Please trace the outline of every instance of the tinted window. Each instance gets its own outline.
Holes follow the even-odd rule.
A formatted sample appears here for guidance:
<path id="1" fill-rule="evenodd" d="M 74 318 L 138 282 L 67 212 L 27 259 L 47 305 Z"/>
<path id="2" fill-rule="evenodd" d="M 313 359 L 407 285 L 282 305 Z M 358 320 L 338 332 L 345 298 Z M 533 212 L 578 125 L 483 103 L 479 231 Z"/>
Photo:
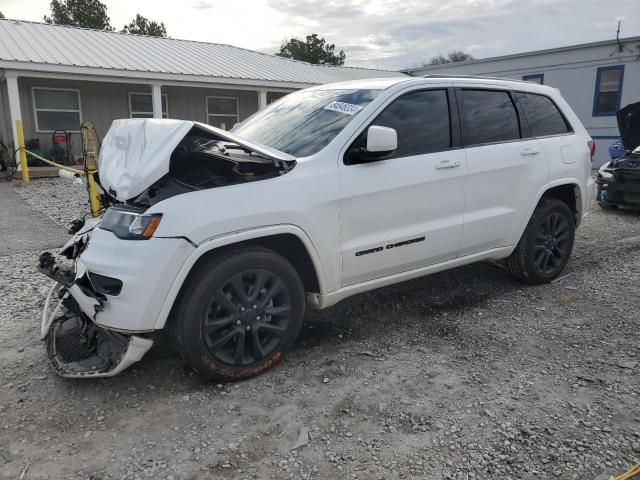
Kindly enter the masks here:
<path id="1" fill-rule="evenodd" d="M 394 154 L 393 158 L 429 153 L 449 148 L 451 144 L 451 130 L 447 94 L 445 90 L 429 90 L 409 93 L 397 99 L 383 111 L 373 123 L 375 125 L 390 127 L 396 130 L 398 137 L 398 148 Z"/>
<path id="2" fill-rule="evenodd" d="M 470 145 L 506 141 L 520 138 L 518 116 L 508 92 L 481 90 L 474 90 L 462 89 L 461 93 L 463 108 L 463 135 L 465 144 Z"/>
<path id="3" fill-rule="evenodd" d="M 297 157 L 309 156 L 319 151 L 331 142 L 351 120 L 378 95 L 379 90 L 357 90 L 315 89 L 295 92 L 287 95 L 277 102 L 258 112 L 234 128 L 233 132 L 246 139 L 260 143 Z"/>
<path id="4" fill-rule="evenodd" d="M 566 133 L 570 131 L 562 115 L 552 100 L 545 96 L 525 93 L 517 93 L 516 96 L 518 100 L 519 107 L 523 110 L 530 128 L 532 136 L 542 136 L 562 134 Z"/>

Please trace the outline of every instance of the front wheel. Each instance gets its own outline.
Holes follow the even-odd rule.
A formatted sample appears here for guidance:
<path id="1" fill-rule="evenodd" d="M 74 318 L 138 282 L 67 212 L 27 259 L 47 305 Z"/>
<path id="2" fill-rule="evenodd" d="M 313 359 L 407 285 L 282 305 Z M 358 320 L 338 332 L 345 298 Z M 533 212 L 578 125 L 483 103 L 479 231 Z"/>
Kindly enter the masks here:
<path id="1" fill-rule="evenodd" d="M 575 233 L 575 226 L 573 214 L 565 203 L 556 199 L 548 198 L 542 200 L 535 210 L 516 248 L 506 262 L 508 270 L 526 284 L 538 284 L 547 283 L 558 277 L 564 270 L 569 260 L 573 248 Z"/>
<path id="2" fill-rule="evenodd" d="M 172 316 L 172 335 L 182 357 L 204 378 L 222 381 L 234 381 L 253 377 L 277 364 L 292 346 L 301 328 L 305 307 L 305 297 L 303 285 L 297 272 L 285 258 L 270 250 L 258 247 L 231 251 L 226 251 L 224 255 L 213 256 L 198 266 L 185 285 Z"/>

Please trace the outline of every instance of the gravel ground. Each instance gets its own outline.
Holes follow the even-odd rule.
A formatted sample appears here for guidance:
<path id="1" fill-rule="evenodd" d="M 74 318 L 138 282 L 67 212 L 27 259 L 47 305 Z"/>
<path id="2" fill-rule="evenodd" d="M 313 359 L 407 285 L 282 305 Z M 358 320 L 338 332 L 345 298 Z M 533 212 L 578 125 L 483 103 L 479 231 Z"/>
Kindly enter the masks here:
<path id="1" fill-rule="evenodd" d="M 159 343 L 138 365 L 114 379 L 71 381 L 56 377 L 48 366 L 43 345 L 38 339 L 39 316 L 48 281 L 34 270 L 37 252 L 0 258 L 0 478 L 63 478 L 120 479 L 127 478 L 196 479 L 214 478 L 521 479 L 547 478 L 592 479 L 626 471 L 640 456 L 640 406 L 637 285 L 640 279 L 640 222 L 637 213 L 598 210 L 596 206 L 578 231 L 576 247 L 566 275 L 549 286 L 524 287 L 493 264 L 476 264 L 361 295 L 321 312 L 308 312 L 297 347 L 280 366 L 258 378 L 236 384 L 204 384 L 184 366 L 167 343 Z M 51 218 L 65 224 L 82 206 L 84 191 L 59 180 L 38 181 L 17 190 L 32 206 L 49 205 Z M 300 435 L 308 444 L 292 450 Z"/>

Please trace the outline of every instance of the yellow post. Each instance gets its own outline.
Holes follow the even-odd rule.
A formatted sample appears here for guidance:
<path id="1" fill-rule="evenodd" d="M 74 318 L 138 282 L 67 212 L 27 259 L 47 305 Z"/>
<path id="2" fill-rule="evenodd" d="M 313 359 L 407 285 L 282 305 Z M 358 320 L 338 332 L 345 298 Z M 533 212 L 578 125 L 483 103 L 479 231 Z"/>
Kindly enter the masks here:
<path id="1" fill-rule="evenodd" d="M 95 170 L 87 169 L 87 178 L 89 194 L 90 201 L 90 205 L 91 213 L 93 217 L 98 217 L 100 214 L 101 205 L 99 201 L 99 194 L 97 186 L 94 177 Z"/>
<path id="2" fill-rule="evenodd" d="M 98 169 L 97 160 L 99 147 L 95 132 L 94 125 L 90 122 L 84 122 L 81 127 L 81 134 L 82 138 L 84 162 L 90 207 L 92 216 L 96 217 L 100 215 L 101 206 L 100 199 L 100 194 L 94 176 Z"/>
<path id="3" fill-rule="evenodd" d="M 18 152 L 20 164 L 22 178 L 23 182 L 27 183 L 30 181 L 27 163 L 27 159 L 25 149 L 24 134 L 21 120 L 15 120 L 18 144 Z"/>

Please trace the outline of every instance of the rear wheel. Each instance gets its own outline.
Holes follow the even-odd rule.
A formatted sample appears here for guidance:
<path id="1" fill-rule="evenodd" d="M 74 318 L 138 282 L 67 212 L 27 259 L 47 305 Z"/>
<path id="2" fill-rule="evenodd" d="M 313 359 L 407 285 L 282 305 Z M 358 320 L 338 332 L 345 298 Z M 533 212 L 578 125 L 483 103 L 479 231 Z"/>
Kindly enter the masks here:
<path id="1" fill-rule="evenodd" d="M 507 269 L 522 281 L 529 284 L 540 284 L 549 282 L 558 277 L 567 265 L 573 248 L 575 232 L 574 216 L 568 206 L 560 200 L 550 198 L 542 200 L 535 210 L 515 250 L 507 260 Z"/>
<path id="2" fill-rule="evenodd" d="M 172 333 L 180 354 L 202 377 L 222 381 L 232 381 L 246 379 L 257 375 L 277 364 L 291 347 L 299 333 L 304 315 L 305 301 L 304 288 L 297 272 L 285 258 L 270 250 L 257 247 L 227 252 L 223 256 L 212 257 L 199 266 L 190 277 L 176 306 L 172 320 Z"/>

